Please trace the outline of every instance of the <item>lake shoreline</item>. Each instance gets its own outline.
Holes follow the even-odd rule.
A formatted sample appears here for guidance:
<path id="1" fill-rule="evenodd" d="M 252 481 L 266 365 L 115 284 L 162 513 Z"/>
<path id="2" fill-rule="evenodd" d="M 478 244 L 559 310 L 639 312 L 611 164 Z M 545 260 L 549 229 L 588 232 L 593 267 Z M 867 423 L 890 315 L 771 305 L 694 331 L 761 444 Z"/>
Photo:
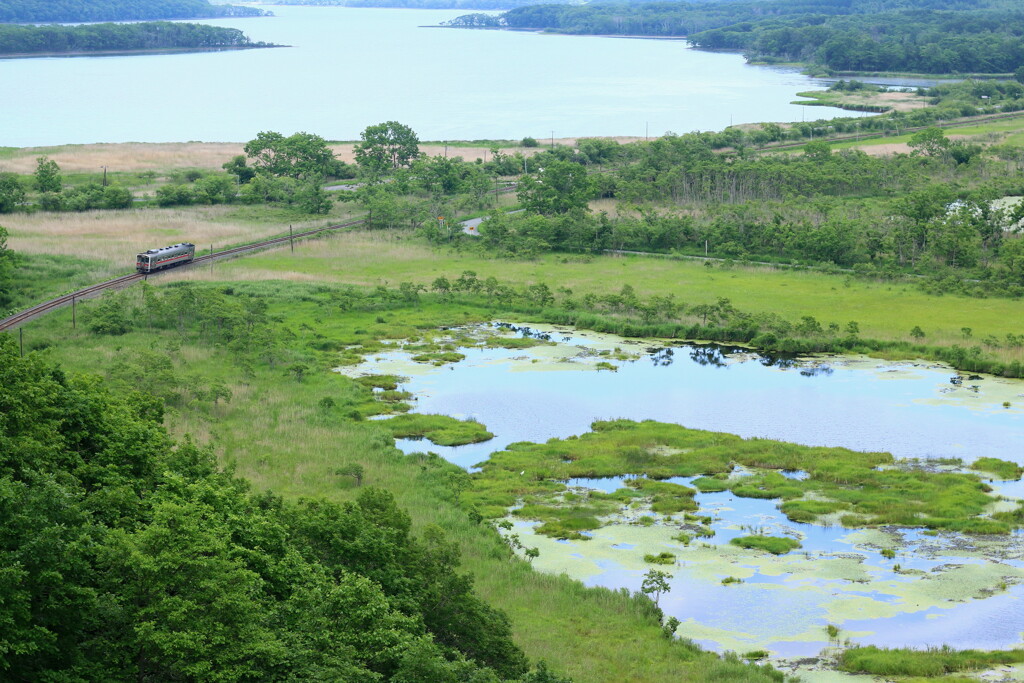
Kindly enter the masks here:
<path id="1" fill-rule="evenodd" d="M 27 53 L 0 54 L 0 60 L 13 59 L 94 57 L 178 54 L 235 51 L 270 48 L 290 48 L 290 45 L 267 44 L 254 45 L 213 47 L 173 48 L 167 48 L 136 50 L 117 50 Z"/>

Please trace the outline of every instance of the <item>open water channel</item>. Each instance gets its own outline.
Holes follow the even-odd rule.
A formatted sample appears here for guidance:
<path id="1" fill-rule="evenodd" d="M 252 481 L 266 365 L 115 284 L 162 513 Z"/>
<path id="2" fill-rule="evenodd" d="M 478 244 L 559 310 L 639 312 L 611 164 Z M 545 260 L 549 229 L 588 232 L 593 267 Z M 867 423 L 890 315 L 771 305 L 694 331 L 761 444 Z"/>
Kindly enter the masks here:
<path id="1" fill-rule="evenodd" d="M 410 362 L 410 354 L 396 350 L 377 355 L 345 373 L 394 373 L 409 378 L 402 388 L 416 394 L 415 411 L 478 419 L 497 436 L 487 443 L 447 448 L 412 440 L 398 441 L 405 452 L 433 451 L 468 469 L 514 441 L 541 441 L 587 432 L 593 419 L 653 419 L 696 428 L 817 445 L 890 452 L 899 458 L 962 458 L 966 463 L 985 455 L 1024 463 L 1024 382 L 979 376 L 950 382 L 957 373 L 946 366 L 924 362 L 890 362 L 861 357 L 826 357 L 782 361 L 727 347 L 631 340 L 565 328 L 539 327 L 530 332 L 545 334 L 558 344 L 521 350 L 463 348 L 464 361 L 439 367 Z M 769 650 L 778 658 L 813 657 L 831 644 L 825 625 L 840 626 L 839 640 L 888 646 L 1005 648 L 1020 644 L 1024 625 L 1024 539 L 1020 534 L 1001 538 L 926 533 L 916 529 L 850 529 L 789 522 L 777 509 L 778 501 L 739 498 L 726 492 L 697 494 L 701 514 L 713 517 L 714 538 L 684 544 L 671 538 L 680 531 L 673 524 L 638 525 L 631 510 L 584 541 L 559 541 L 531 533 L 535 523 L 513 520 L 524 545 L 541 550 L 533 565 L 540 571 L 564 572 L 588 584 L 637 590 L 647 569 L 643 554 L 666 551 L 677 555 L 671 592 L 660 599 L 664 612 L 683 621 L 677 633 L 717 650 Z M 729 539 L 753 531 L 797 538 L 803 549 L 778 557 L 729 545 Z M 601 351 L 620 348 L 633 359 L 613 362 L 617 371 L 597 370 Z M 622 485 L 622 479 L 569 481 L 569 485 L 612 491 Z M 1024 497 L 1022 482 L 992 482 L 997 492 L 1011 498 Z M 720 580 L 733 575 L 743 583 L 723 585 Z M 895 550 L 896 558 L 885 558 L 882 549 Z"/>

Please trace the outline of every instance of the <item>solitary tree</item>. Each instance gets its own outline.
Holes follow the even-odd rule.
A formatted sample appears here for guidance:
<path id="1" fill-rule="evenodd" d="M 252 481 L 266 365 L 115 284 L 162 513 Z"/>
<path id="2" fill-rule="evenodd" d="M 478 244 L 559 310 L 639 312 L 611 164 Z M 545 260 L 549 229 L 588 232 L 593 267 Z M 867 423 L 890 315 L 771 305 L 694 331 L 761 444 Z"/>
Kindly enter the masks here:
<path id="1" fill-rule="evenodd" d="M 383 174 L 408 165 L 419 156 L 419 140 L 415 132 L 409 127 L 395 121 L 390 121 L 369 126 L 361 133 L 361 141 L 355 145 L 355 160 L 361 168 L 374 174 Z"/>
<path id="2" fill-rule="evenodd" d="M 907 144 L 913 149 L 915 154 L 931 156 L 940 156 L 949 149 L 951 142 L 944 134 L 941 128 L 933 126 L 914 133 Z"/>
<path id="3" fill-rule="evenodd" d="M 564 214 L 574 210 L 585 210 L 589 201 L 594 196 L 594 186 L 584 167 L 579 164 L 563 161 L 551 161 L 535 175 L 525 175 L 519 183 L 518 197 L 528 210 L 538 214 L 547 215 Z"/>
<path id="4" fill-rule="evenodd" d="M 336 470 L 336 474 L 339 476 L 345 476 L 353 478 L 357 487 L 361 486 L 365 473 L 363 465 L 356 463 L 351 463 Z"/>
<path id="5" fill-rule="evenodd" d="M 641 591 L 648 596 L 654 595 L 655 604 L 658 605 L 660 594 L 669 592 L 671 588 L 668 582 L 674 575 L 656 569 L 652 569 L 644 575 Z"/>
<path id="6" fill-rule="evenodd" d="M 302 132 L 286 137 L 276 131 L 259 132 L 256 138 L 247 143 L 244 148 L 246 154 L 252 161 L 252 166 L 259 172 L 275 176 L 308 179 L 329 175 L 333 169 L 336 161 L 324 139 L 316 135 Z M 238 175 L 244 166 L 233 160 L 228 170 Z"/>
<path id="7" fill-rule="evenodd" d="M 34 174 L 36 187 L 39 192 L 60 192 L 62 188 L 62 183 L 60 171 L 58 164 L 54 161 L 45 156 L 37 158 L 37 167 Z"/>

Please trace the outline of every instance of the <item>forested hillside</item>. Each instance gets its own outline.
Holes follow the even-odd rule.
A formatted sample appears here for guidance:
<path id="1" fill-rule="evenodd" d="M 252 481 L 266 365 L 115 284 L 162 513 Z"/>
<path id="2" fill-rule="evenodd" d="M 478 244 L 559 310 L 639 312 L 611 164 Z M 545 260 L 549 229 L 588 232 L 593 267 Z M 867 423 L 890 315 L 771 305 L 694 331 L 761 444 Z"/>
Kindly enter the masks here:
<path id="1" fill-rule="evenodd" d="M 542 29 L 572 34 L 635 35 L 687 38 L 701 48 L 743 50 L 751 60 L 804 61 L 835 70 L 882 70 L 933 73 L 1012 72 L 1024 62 L 1024 13 L 1007 0 L 972 0 L 954 3 L 947 0 L 845 0 L 837 3 L 824 0 L 771 0 L 763 2 L 706 3 L 599 3 L 580 6 L 538 5 L 514 9 L 497 17 L 477 14 L 455 18 L 448 25 L 459 27 L 498 27 Z"/>
<path id="2" fill-rule="evenodd" d="M 0 334 L 0 678 L 17 681 L 276 680 L 495 682 L 502 680 L 559 681 L 546 675 L 528 674 L 525 656 L 511 641 L 507 618 L 475 597 L 471 579 L 457 571 L 458 552 L 437 528 L 428 527 L 419 539 L 410 532 L 410 519 L 388 492 L 368 487 L 355 502 L 340 505 L 317 500 L 290 502 L 269 493 L 253 494 L 245 482 L 218 468 L 211 453 L 188 442 L 174 443 L 163 429 L 163 401 L 134 391 L 113 394 L 96 378 L 71 376 L 33 354 L 21 359 L 11 336 Z"/>
<path id="3" fill-rule="evenodd" d="M 0 54 L 64 53 L 118 51 L 141 51 L 171 49 L 208 49 L 258 47 L 269 46 L 263 43 L 252 43 L 241 30 L 191 23 L 157 22 L 123 24 L 108 23 L 77 26 L 48 25 L 42 26 L 0 25 Z"/>
<path id="4" fill-rule="evenodd" d="M 206 18 L 229 16 L 260 16 L 267 13 L 257 8 L 226 5 L 214 5 L 204 0 L 0 0 L 0 23 L 92 22 Z"/>
<path id="5" fill-rule="evenodd" d="M 820 15 L 806 15 L 794 18 L 748 22 L 692 35 L 690 39 L 695 45 L 706 48 L 741 49 L 753 60 L 782 60 L 812 62 L 843 71 L 905 71 L 925 73 L 1011 73 L 1024 64 L 1024 11 L 978 11 L 974 12 L 911 10 L 827 18 Z"/>

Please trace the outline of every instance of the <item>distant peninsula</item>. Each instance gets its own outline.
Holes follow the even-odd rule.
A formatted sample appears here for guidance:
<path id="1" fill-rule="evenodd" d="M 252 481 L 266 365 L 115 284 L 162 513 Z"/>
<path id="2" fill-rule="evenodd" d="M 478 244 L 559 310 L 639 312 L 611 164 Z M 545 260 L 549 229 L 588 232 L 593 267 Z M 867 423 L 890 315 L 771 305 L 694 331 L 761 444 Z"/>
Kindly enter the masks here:
<path id="1" fill-rule="evenodd" d="M 81 23 L 94 22 L 147 21 L 218 18 L 241 16 L 266 16 L 272 13 L 257 8 L 210 3 L 206 0 L 67 0 L 60 2 L 49 0 L 0 0 L 0 24 Z"/>
<path id="2" fill-rule="evenodd" d="M 273 44 L 251 41 L 241 30 L 191 23 L 176 23 L 168 20 L 215 18 L 235 16 L 272 16 L 269 12 L 257 8 L 212 4 L 204 0 L 68 0 L 64 2 L 51 2 L 47 0 L 0 0 L 0 57 L 72 56 L 110 54 L 141 54 L 158 52 L 219 50 L 279 47 Z M 66 23 L 82 24 L 69 27 Z"/>
<path id="3" fill-rule="evenodd" d="M 197 51 L 247 49 L 280 46 L 262 42 L 252 42 L 241 30 L 193 23 L 159 22 L 127 23 L 106 23 L 75 26 L 49 25 L 40 26 L 0 25 L 0 57 L 20 57 L 61 55 L 68 56 L 110 54 L 134 54 L 175 51 Z"/>

